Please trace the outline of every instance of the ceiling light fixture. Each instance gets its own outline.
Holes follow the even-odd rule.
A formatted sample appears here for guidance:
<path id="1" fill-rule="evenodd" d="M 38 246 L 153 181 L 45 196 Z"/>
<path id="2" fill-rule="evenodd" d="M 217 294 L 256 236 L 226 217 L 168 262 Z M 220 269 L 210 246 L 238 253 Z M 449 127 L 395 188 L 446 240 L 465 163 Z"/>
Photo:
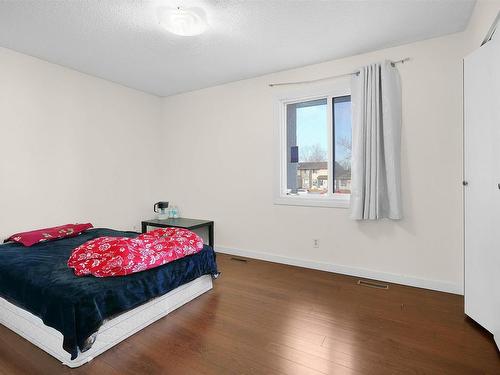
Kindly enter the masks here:
<path id="1" fill-rule="evenodd" d="M 165 29 L 174 34 L 184 36 L 193 36 L 201 34 L 206 31 L 208 25 L 205 13 L 202 8 L 183 8 L 179 7 L 175 8 L 167 8 L 163 7 L 158 9 L 158 18 L 159 22 Z"/>

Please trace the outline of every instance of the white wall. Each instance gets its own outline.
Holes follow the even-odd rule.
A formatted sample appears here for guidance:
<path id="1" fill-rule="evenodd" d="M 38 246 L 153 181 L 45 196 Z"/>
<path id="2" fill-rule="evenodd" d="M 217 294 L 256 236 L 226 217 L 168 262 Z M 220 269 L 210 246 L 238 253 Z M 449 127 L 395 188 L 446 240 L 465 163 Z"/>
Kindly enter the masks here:
<path id="1" fill-rule="evenodd" d="M 140 225 L 140 220 L 152 216 L 152 205 L 159 196 L 160 187 L 155 183 L 158 169 L 154 162 L 159 156 L 159 142 L 155 136 L 159 131 L 161 106 L 159 98 L 5 49 L 0 49 L 0 238 L 19 231 L 71 222 L 91 222 L 98 226 L 127 229 Z"/>
<path id="2" fill-rule="evenodd" d="M 495 18 L 500 10 L 500 0 L 478 0 L 475 7 L 464 36 L 465 52 L 469 53 L 478 48 L 481 44 Z M 497 31 L 497 39 L 500 32 L 500 27 Z"/>
<path id="3" fill-rule="evenodd" d="M 168 166 L 168 178 L 165 186 L 168 198 L 177 203 L 185 216 L 212 219 L 216 222 L 216 246 L 219 250 L 297 264 L 457 292 L 461 292 L 463 276 L 461 186 L 462 72 L 463 34 L 448 36 L 270 75 L 165 98 L 164 103 L 164 140 L 169 143 L 164 159 Z M 350 220 L 346 209 L 273 205 L 274 155 L 273 129 L 276 125 L 273 116 L 273 94 L 279 89 L 266 86 L 271 82 L 310 79 L 349 72 L 364 64 L 384 59 L 398 59 L 409 56 L 412 61 L 399 66 L 403 87 L 402 184 L 405 218 L 399 222 L 387 221 L 358 223 Z M 312 248 L 312 238 L 320 239 L 320 249 Z"/>

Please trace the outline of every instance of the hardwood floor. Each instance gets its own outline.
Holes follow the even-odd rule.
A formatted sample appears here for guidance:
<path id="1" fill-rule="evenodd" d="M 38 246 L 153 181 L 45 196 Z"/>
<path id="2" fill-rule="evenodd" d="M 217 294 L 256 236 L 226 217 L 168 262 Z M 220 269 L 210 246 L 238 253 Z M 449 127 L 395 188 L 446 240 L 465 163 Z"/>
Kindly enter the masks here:
<path id="1" fill-rule="evenodd" d="M 500 358 L 491 336 L 463 315 L 463 297 L 459 296 L 390 284 L 388 291 L 356 285 L 358 278 L 253 260 L 243 262 L 232 260 L 230 256 L 218 254 L 218 262 L 222 275 L 215 283 L 214 289 L 136 334 L 80 368 L 71 370 L 6 328 L 0 325 L 0 374 L 260 374 L 493 374 L 500 374 Z"/>

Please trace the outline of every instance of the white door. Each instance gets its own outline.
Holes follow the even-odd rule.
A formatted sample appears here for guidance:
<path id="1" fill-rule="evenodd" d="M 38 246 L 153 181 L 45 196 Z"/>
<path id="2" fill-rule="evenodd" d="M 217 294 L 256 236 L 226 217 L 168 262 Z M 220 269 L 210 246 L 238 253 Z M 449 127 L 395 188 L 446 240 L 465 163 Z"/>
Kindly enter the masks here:
<path id="1" fill-rule="evenodd" d="M 464 59 L 464 90 L 465 106 L 464 110 L 465 120 L 464 138 L 465 144 L 465 179 L 468 184 L 465 188 L 465 313 L 493 334 L 498 346 L 500 342 L 500 38 L 496 37 Z"/>

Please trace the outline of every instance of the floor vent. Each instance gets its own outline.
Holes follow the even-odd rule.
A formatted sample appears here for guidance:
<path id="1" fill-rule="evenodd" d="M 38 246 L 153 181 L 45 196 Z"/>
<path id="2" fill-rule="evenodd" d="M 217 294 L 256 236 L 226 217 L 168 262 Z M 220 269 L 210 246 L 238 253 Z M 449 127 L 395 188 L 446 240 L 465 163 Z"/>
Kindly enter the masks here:
<path id="1" fill-rule="evenodd" d="M 382 283 L 374 281 L 368 280 L 358 280 L 357 283 L 358 285 L 363 286 L 375 288 L 380 289 L 385 289 L 385 290 L 389 289 L 389 285 L 387 284 Z"/>
<path id="2" fill-rule="evenodd" d="M 247 263 L 247 261 L 248 260 L 239 258 L 231 257 L 230 260 L 236 261 L 240 262 Z"/>

